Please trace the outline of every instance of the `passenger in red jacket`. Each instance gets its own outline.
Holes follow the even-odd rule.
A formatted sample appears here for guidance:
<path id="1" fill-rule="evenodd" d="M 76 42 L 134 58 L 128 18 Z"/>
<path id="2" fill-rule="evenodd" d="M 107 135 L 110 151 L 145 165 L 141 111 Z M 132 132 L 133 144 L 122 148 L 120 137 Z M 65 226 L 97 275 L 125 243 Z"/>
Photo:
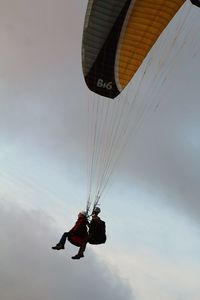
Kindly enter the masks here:
<path id="1" fill-rule="evenodd" d="M 63 234 L 58 244 L 57 245 L 52 247 L 53 250 L 60 250 L 66 248 L 64 247 L 65 245 L 66 239 L 68 238 L 69 241 L 76 246 L 80 247 L 85 240 L 87 239 L 88 235 L 87 228 L 87 224 L 88 224 L 86 212 L 83 211 L 78 214 L 78 218 L 75 224 L 71 230 Z"/>
<path id="2" fill-rule="evenodd" d="M 106 242 L 105 222 L 101 220 L 99 216 L 98 215 L 101 211 L 99 207 L 95 207 L 93 210 L 92 215 L 92 219 L 90 223 L 89 224 L 89 233 L 79 248 L 79 249 L 78 253 L 74 256 L 72 256 L 72 259 L 79 259 L 83 257 L 84 257 L 84 252 L 86 248 L 87 243 L 98 245 Z"/>

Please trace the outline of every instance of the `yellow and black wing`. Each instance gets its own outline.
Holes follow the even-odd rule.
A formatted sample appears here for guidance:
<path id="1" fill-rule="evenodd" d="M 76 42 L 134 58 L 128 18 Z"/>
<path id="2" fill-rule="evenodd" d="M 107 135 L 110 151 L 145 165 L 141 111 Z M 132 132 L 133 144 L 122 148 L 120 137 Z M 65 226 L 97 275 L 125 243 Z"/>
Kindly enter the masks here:
<path id="1" fill-rule="evenodd" d="M 84 77 L 87 85 L 90 90 L 105 97 L 114 98 L 121 92 L 131 79 L 142 63 L 144 59 L 162 32 L 186 0 L 89 0 L 85 20 L 83 35 L 82 50 L 82 61 Z"/>

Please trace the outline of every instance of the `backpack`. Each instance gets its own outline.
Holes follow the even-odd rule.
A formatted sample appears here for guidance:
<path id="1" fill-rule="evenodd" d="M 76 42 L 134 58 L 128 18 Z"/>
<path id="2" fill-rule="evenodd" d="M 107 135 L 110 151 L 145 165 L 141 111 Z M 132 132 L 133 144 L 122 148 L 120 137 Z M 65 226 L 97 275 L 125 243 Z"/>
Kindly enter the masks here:
<path id="1" fill-rule="evenodd" d="M 104 221 L 100 219 L 96 220 L 92 220 L 90 223 L 89 230 L 89 243 L 94 245 L 101 244 L 106 242 L 106 225 Z"/>

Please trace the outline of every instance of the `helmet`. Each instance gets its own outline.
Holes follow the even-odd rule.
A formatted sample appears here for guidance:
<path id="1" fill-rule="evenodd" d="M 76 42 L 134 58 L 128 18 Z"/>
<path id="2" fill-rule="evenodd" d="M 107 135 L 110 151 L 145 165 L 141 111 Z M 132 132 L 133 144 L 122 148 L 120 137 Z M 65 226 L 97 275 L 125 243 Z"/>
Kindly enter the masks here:
<path id="1" fill-rule="evenodd" d="M 86 211 L 81 211 L 80 214 L 84 215 L 82 216 L 87 216 L 87 215 Z"/>
<path id="2" fill-rule="evenodd" d="M 98 207 L 96 207 L 93 209 L 93 213 L 99 214 L 101 211 L 102 210 Z"/>

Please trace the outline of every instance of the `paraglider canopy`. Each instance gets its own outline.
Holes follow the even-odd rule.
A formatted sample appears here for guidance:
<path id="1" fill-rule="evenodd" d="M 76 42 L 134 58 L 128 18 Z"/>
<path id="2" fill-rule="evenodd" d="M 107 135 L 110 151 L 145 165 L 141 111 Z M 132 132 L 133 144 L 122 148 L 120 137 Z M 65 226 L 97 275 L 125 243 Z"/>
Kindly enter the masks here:
<path id="1" fill-rule="evenodd" d="M 82 57 L 83 71 L 86 83 L 90 90 L 105 97 L 114 98 L 121 92 L 131 79 L 140 66 L 150 50 L 162 32 L 183 4 L 185 0 L 130 0 L 90 0 L 88 4 L 83 35 Z M 193 4 L 198 5 L 199 1 L 192 0 Z"/>

